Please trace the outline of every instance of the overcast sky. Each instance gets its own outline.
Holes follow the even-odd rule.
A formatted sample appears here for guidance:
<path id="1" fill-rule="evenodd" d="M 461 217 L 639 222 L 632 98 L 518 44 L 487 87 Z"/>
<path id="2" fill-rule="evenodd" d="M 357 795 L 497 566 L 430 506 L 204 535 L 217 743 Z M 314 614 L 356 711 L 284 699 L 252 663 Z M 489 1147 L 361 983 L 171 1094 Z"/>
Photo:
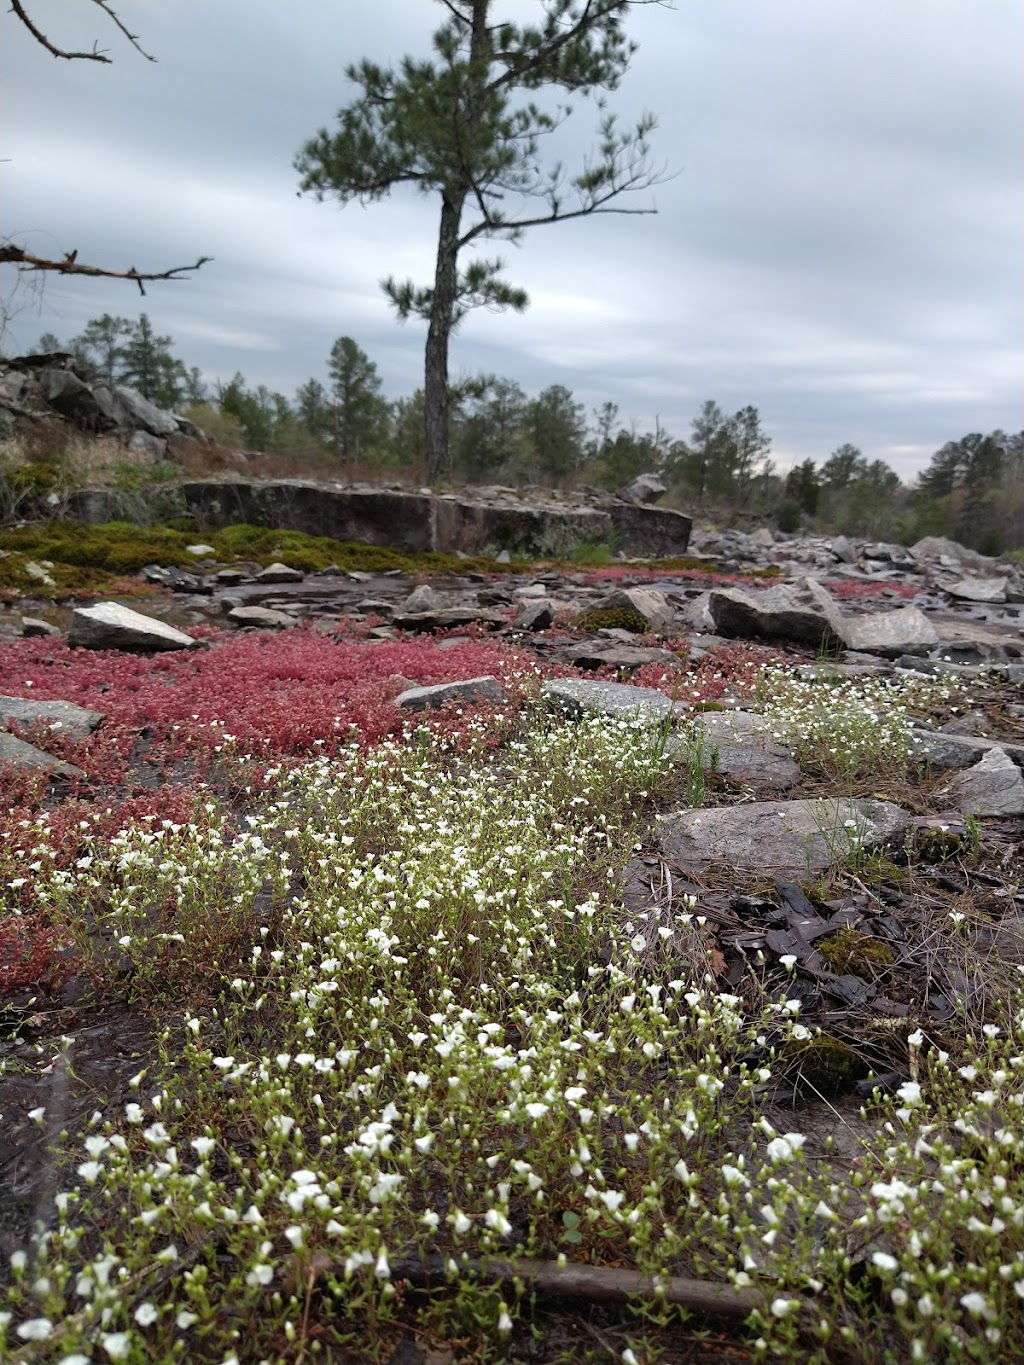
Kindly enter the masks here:
<path id="1" fill-rule="evenodd" d="M 532 301 L 525 315 L 471 313 L 452 343 L 452 373 L 497 372 L 532 392 L 562 383 L 588 408 L 612 399 L 623 421 L 684 436 L 700 403 L 758 407 L 779 468 L 850 441 L 910 479 L 941 444 L 969 432 L 1024 427 L 1024 5 L 1017 0 L 680 0 L 637 8 L 627 23 L 640 48 L 610 105 L 625 121 L 648 109 L 658 118 L 652 153 L 672 178 L 621 206 L 657 209 L 657 216 L 606 216 L 532 230 L 521 247 L 493 246 Z M 422 383 L 423 324 L 396 324 L 377 283 L 386 274 L 431 281 L 438 205 L 409 191 L 366 209 L 297 198 L 296 152 L 352 97 L 343 67 L 365 56 L 383 62 L 426 55 L 445 10 L 430 0 L 118 0 L 117 11 L 158 62 L 142 59 L 86 0 L 25 0 L 38 28 L 64 48 L 104 47 L 114 64 L 56 61 L 6 12 L 0 13 L 2 234 L 46 257 L 77 249 L 81 262 L 159 270 L 207 255 L 216 258 L 188 283 L 153 284 L 144 300 L 132 284 L 51 278 L 35 300 L 22 286 L 4 349 L 28 350 L 45 329 L 67 340 L 103 311 L 135 317 L 141 310 L 209 380 L 241 373 L 289 395 L 310 376 L 326 379 L 326 356 L 336 337 L 350 334 L 378 365 L 389 397 L 407 394 Z M 581 102 L 557 148 L 570 167 L 588 149 L 595 118 Z M 495 12 L 525 19 L 540 12 L 539 0 L 497 0 Z"/>

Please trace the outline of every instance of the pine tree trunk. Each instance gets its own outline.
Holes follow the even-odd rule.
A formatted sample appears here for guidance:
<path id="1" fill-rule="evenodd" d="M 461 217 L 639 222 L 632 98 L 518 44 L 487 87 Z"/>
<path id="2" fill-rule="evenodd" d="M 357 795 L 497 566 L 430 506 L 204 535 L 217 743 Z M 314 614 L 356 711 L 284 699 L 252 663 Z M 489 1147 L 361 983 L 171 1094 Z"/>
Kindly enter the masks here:
<path id="1" fill-rule="evenodd" d="M 457 284 L 458 233 L 463 200 L 444 195 L 442 204 L 434 287 L 430 319 L 426 343 L 424 393 L 426 452 L 426 480 L 429 486 L 450 474 L 448 359 L 449 341 L 453 323 Z"/>

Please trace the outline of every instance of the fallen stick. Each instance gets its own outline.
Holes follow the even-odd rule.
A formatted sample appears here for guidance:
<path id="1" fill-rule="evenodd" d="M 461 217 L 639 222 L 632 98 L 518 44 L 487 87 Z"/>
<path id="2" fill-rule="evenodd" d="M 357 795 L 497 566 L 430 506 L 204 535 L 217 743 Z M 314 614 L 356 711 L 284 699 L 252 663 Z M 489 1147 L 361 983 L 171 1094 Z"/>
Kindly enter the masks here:
<path id="1" fill-rule="evenodd" d="M 746 1318 L 753 1310 L 765 1307 L 765 1297 L 755 1289 L 737 1289 L 727 1284 L 675 1276 L 659 1278 L 636 1271 L 579 1264 L 561 1265 L 557 1262 L 488 1258 L 481 1260 L 464 1260 L 457 1262 L 459 1271 L 492 1282 L 519 1281 L 542 1296 L 584 1299 L 592 1302 L 621 1303 L 633 1297 L 656 1299 L 678 1305 L 704 1317 Z M 448 1283 L 448 1259 L 437 1254 L 420 1259 L 404 1258 L 391 1263 L 392 1279 L 405 1279 L 417 1287 L 430 1287 L 434 1282 Z"/>

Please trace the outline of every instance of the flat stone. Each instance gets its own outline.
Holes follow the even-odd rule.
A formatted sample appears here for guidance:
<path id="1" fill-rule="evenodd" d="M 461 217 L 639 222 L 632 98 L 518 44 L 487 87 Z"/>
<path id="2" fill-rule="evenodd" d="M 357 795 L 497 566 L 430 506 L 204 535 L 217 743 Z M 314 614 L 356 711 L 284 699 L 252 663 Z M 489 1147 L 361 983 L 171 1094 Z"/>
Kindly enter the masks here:
<path id="1" fill-rule="evenodd" d="M 784 789 L 795 784 L 801 772 L 787 748 L 773 737 L 763 717 L 744 711 L 729 712 L 703 712 L 694 717 L 694 726 L 703 732 L 706 739 L 706 768 L 712 767 L 712 758 L 718 754 L 712 768 L 726 777 L 736 781 L 768 785 Z M 684 747 L 679 739 L 670 739 L 669 746 Z"/>
<path id="2" fill-rule="evenodd" d="M 216 556 L 216 548 L 205 544 L 187 545 L 186 552 L 199 558 L 203 558 Z"/>
<path id="3" fill-rule="evenodd" d="M 404 710 L 415 712 L 438 708 L 451 701 L 505 703 L 507 695 L 498 680 L 489 674 L 480 677 L 428 686 L 410 688 L 400 693 L 395 703 Z"/>
<path id="4" fill-rule="evenodd" d="M 498 629 L 506 624 L 505 618 L 502 614 L 476 607 L 451 607 L 428 611 L 412 613 L 403 612 L 393 617 L 393 625 L 399 629 L 418 632 L 423 632 L 469 625 L 474 623 L 483 625 L 490 629 Z"/>
<path id="5" fill-rule="evenodd" d="M 541 687 L 541 696 L 560 706 L 566 713 L 578 716 L 588 712 L 628 718 L 636 717 L 653 725 L 662 724 L 676 709 L 668 696 L 656 689 L 629 686 L 624 684 L 576 679 L 556 679 L 545 681 Z"/>
<path id="6" fill-rule="evenodd" d="M 981 736 L 970 736 L 912 728 L 910 734 L 913 756 L 919 761 L 926 762 L 935 770 L 962 769 L 976 763 L 990 750 L 998 748 L 1019 766 L 1024 766 L 1024 746 L 1001 741 L 991 740 Z"/>
<path id="7" fill-rule="evenodd" d="M 20 726 L 28 726 L 38 723 L 45 723 L 51 731 L 59 732 L 74 739 L 84 739 L 101 725 L 105 719 L 104 714 L 66 701 L 42 701 L 4 696 L 0 696 L 0 724 L 5 726 L 13 722 Z"/>
<path id="8" fill-rule="evenodd" d="M 778 802 L 761 802 L 677 812 L 658 817 L 661 852 L 684 867 L 702 868 L 715 863 L 767 873 L 783 870 L 794 879 L 822 870 L 857 853 L 882 846 L 902 837 L 912 824 L 909 813 L 893 803 L 866 799 L 829 798 Z"/>
<path id="9" fill-rule="evenodd" d="M 61 761 L 30 744 L 15 737 L 4 730 L 0 730 L 0 765 L 10 765 L 21 771 L 45 774 L 49 778 L 76 778 L 84 776 L 82 771 L 75 766 Z"/>
<path id="10" fill-rule="evenodd" d="M 300 570 L 278 563 L 274 563 L 255 574 L 256 581 L 262 584 L 297 583 L 304 581 L 305 574 Z"/>
<path id="11" fill-rule="evenodd" d="M 909 606 L 888 611 L 841 618 L 840 637 L 848 649 L 892 657 L 926 651 L 939 643 L 939 636 L 933 624 L 917 607 Z"/>
<path id="12" fill-rule="evenodd" d="M 671 651 L 621 643 L 615 640 L 601 641 L 590 640 L 568 646 L 562 656 L 573 666 L 585 669 L 608 667 L 629 673 L 649 664 L 655 664 L 671 671 L 679 671 L 683 666 L 679 657 Z"/>
<path id="13" fill-rule="evenodd" d="M 983 578 L 966 577 L 955 583 L 947 586 L 945 590 L 949 595 L 959 599 L 982 603 L 1005 603 L 1007 599 L 1007 587 L 1008 581 L 1006 577 Z"/>
<path id="14" fill-rule="evenodd" d="M 234 606 L 227 613 L 227 619 L 235 625 L 260 628 L 278 629 L 294 627 L 298 624 L 296 617 L 288 613 L 261 606 Z"/>
<path id="15" fill-rule="evenodd" d="M 1024 773 L 1001 748 L 995 747 L 986 752 L 978 763 L 959 774 L 949 788 L 949 795 L 963 815 L 983 816 L 1010 816 L 1024 813 Z"/>
<path id="16" fill-rule="evenodd" d="M 114 602 L 104 602 L 90 607 L 77 609 L 73 612 L 68 637 L 69 645 L 95 649 L 117 649 L 136 652 L 154 652 L 201 648 L 204 642 L 193 638 L 162 621 L 150 617 Z"/>

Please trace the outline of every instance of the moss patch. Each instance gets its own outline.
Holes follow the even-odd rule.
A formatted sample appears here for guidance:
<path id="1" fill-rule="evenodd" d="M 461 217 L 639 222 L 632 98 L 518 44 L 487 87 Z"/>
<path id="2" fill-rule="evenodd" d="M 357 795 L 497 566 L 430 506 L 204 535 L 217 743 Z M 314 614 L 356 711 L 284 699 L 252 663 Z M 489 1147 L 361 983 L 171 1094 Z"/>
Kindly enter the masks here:
<path id="1" fill-rule="evenodd" d="M 852 1088 L 855 1082 L 866 1077 L 871 1069 L 853 1048 L 835 1038 L 825 1035 L 819 1035 L 809 1040 L 787 1043 L 780 1052 L 780 1059 L 797 1092 L 805 1089 L 827 1097 L 839 1094 Z"/>
<path id="2" fill-rule="evenodd" d="M 880 971 L 894 962 L 894 955 L 891 949 L 879 939 L 847 927 L 819 941 L 815 946 L 832 971 L 840 975 L 855 975 L 867 980 L 873 980 Z"/>
<path id="3" fill-rule="evenodd" d="M 569 624 L 575 629 L 591 632 L 603 629 L 622 629 L 635 634 L 646 634 L 651 628 L 641 613 L 631 608 L 623 607 L 613 608 L 590 608 L 578 614 Z"/>

